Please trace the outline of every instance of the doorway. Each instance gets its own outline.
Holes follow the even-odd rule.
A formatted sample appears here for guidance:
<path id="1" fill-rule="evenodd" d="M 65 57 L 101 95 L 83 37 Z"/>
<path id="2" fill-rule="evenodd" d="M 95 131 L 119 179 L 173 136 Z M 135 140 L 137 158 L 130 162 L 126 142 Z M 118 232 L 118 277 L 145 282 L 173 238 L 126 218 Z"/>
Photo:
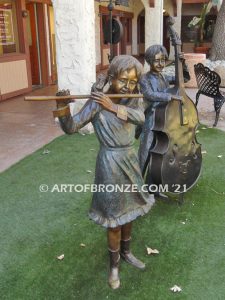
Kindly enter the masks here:
<path id="1" fill-rule="evenodd" d="M 124 16 L 126 17 L 121 17 L 120 20 L 123 26 L 123 36 L 120 43 L 121 45 L 121 54 L 127 54 L 131 55 L 132 34 L 132 18 L 130 17 Z"/>
<path id="2" fill-rule="evenodd" d="M 121 48 L 121 53 L 119 54 L 126 54 L 126 48 L 127 32 L 127 27 L 126 18 L 121 17 L 120 20 L 122 24 L 123 28 L 123 34 L 122 38 L 120 42 L 121 47 L 120 50 Z"/>
<path id="3" fill-rule="evenodd" d="M 48 19 L 49 27 L 50 41 L 51 59 L 50 57 L 51 63 L 51 73 L 52 83 L 56 83 L 57 81 L 57 71 L 56 54 L 56 49 L 55 36 L 55 32 L 54 15 L 53 7 L 48 5 Z"/>
<path id="4" fill-rule="evenodd" d="M 34 1 L 26 1 L 26 9 L 28 13 L 28 17 L 26 18 L 27 26 L 27 38 L 29 46 L 30 60 L 31 72 L 32 84 L 33 88 L 42 86 L 46 86 L 50 84 L 55 84 L 57 81 L 56 54 L 55 38 L 54 17 L 53 7 L 45 3 L 41 3 Z"/>
<path id="5" fill-rule="evenodd" d="M 144 55 L 145 51 L 145 8 L 139 15 L 137 21 L 138 38 L 138 51 L 139 55 Z"/>
<path id="6" fill-rule="evenodd" d="M 168 33 L 168 26 L 167 24 L 169 16 L 168 15 L 164 15 L 163 18 L 163 45 L 166 49 L 169 57 L 170 51 L 170 39 Z"/>
<path id="7" fill-rule="evenodd" d="M 40 51 L 39 38 L 38 26 L 37 13 L 37 7 L 36 3 L 26 3 L 26 9 L 28 13 L 27 22 L 27 31 L 29 47 L 30 57 L 31 70 L 32 82 L 32 86 L 38 86 L 42 84 L 41 71 Z"/>

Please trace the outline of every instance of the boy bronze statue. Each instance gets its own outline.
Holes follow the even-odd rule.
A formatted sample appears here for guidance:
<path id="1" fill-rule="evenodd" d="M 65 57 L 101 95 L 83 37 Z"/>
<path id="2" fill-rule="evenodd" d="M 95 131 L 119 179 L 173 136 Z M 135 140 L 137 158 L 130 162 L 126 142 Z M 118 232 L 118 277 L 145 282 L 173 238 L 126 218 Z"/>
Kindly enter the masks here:
<path id="1" fill-rule="evenodd" d="M 148 48 L 145 53 L 145 59 L 150 67 L 150 71 L 143 75 L 142 76 L 139 82 L 140 84 L 140 90 L 144 97 L 145 117 L 145 121 L 143 126 L 138 125 L 135 136 L 137 139 L 140 135 L 140 144 L 138 153 L 140 166 L 142 172 L 143 178 L 147 172 L 146 183 L 150 185 L 154 183 L 151 179 L 151 175 L 148 171 L 146 172 L 148 166 L 150 161 L 150 152 L 155 144 L 154 133 L 152 129 L 154 121 L 154 115 L 155 109 L 160 103 L 169 101 L 172 99 L 181 100 L 180 96 L 172 94 L 169 90 L 170 84 L 175 84 L 175 76 L 163 75 L 162 72 L 165 66 L 166 61 L 168 57 L 167 51 L 164 46 L 160 45 L 153 45 Z M 184 63 L 183 54 L 179 57 L 183 60 L 184 78 L 187 82 L 190 78 L 188 70 Z M 166 196 L 160 193 L 154 194 L 163 198 L 167 198 Z"/>
<path id="2" fill-rule="evenodd" d="M 133 145 L 136 125 L 144 123 L 144 113 L 142 107 L 142 103 L 140 99 L 128 99 L 124 98 L 111 100 L 107 95 L 101 92 L 92 92 L 92 96 L 86 103 L 82 109 L 76 115 L 71 116 L 68 103 L 58 102 L 58 109 L 54 115 L 59 117 L 60 126 L 68 134 L 74 133 L 91 121 L 100 144 L 100 149 L 97 157 L 95 175 L 95 183 L 97 186 L 102 185 L 120 186 L 136 185 L 138 189 L 134 192 L 124 192 L 117 190 L 110 192 L 104 191 L 100 191 L 93 193 L 92 202 L 89 213 L 89 217 L 96 223 L 101 225 L 107 229 L 108 247 L 110 259 L 110 269 L 108 281 L 111 288 L 115 289 L 120 286 L 119 271 L 119 266 L 120 256 L 128 263 L 140 269 L 144 269 L 145 265 L 133 255 L 130 249 L 132 222 L 136 218 L 145 214 L 150 210 L 154 202 L 154 197 L 141 189 L 144 184 L 137 156 Z M 142 71 L 142 66 L 134 57 L 126 55 L 122 55 L 114 58 L 111 63 L 109 69 L 107 79 L 109 86 L 108 94 L 132 94 L 135 90 Z"/>

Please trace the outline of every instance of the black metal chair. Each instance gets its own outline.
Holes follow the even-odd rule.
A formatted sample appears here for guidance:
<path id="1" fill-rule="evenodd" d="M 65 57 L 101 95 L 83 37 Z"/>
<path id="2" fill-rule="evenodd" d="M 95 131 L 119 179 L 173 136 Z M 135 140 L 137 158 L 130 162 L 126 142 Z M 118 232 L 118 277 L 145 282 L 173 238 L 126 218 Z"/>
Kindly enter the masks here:
<path id="1" fill-rule="evenodd" d="M 214 71 L 212 71 L 207 67 L 200 63 L 196 64 L 198 65 L 194 65 L 194 69 L 196 77 L 198 88 L 199 89 L 196 95 L 196 104 L 195 102 L 196 108 L 201 94 L 205 95 L 214 99 L 214 106 L 216 114 L 215 121 L 213 125 L 214 127 L 217 126 L 218 121 L 221 108 L 225 101 L 225 93 L 220 90 L 219 88 L 221 81 L 221 79 L 219 75 Z"/>

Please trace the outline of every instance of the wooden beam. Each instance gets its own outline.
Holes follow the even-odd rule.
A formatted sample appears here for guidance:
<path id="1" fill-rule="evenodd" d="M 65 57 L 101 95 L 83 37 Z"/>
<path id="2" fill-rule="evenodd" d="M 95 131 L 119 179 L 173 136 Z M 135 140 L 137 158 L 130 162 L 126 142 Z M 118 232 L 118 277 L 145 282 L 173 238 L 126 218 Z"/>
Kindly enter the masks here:
<path id="1" fill-rule="evenodd" d="M 129 12 L 121 10 L 115 9 L 114 8 L 112 12 L 113 16 L 125 17 L 130 18 L 134 18 L 134 13 Z M 105 6 L 101 6 L 100 4 L 99 9 L 99 13 L 105 15 L 103 14 L 108 15 L 109 13 L 109 11 L 107 7 Z"/>
<path id="2" fill-rule="evenodd" d="M 177 0 L 172 0 L 174 12 L 174 17 L 178 16 L 177 15 Z"/>
<path id="3" fill-rule="evenodd" d="M 208 3 L 208 0 L 182 0 L 182 3 L 185 4 L 195 4 Z"/>
<path id="4" fill-rule="evenodd" d="M 39 3 L 51 5 L 52 3 L 52 1 L 50 0 L 30 0 L 27 2 L 38 3 Z"/>
<path id="5" fill-rule="evenodd" d="M 48 59 L 47 42 L 47 32 L 45 20 L 45 12 L 44 5 L 40 3 L 38 3 L 37 6 L 37 14 L 39 39 L 40 50 L 40 54 L 41 70 L 40 70 L 42 79 L 42 83 L 45 87 L 46 86 L 50 84 L 49 79 Z"/>
<path id="6" fill-rule="evenodd" d="M 152 8 L 156 7 L 155 6 L 155 0 L 149 0 L 149 6 Z"/>

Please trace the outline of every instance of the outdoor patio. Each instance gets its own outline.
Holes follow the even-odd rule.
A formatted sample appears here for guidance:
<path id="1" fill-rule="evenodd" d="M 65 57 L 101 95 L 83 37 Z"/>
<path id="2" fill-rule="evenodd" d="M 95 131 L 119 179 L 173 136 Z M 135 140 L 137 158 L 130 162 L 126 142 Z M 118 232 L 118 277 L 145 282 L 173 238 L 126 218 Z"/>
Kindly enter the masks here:
<path id="1" fill-rule="evenodd" d="M 0 103 L 0 117 L 1 121 L 0 134 L 1 145 L 0 158 L 0 172 L 3 171 L 26 156 L 30 154 L 51 141 L 55 138 L 63 134 L 63 133 L 53 118 L 52 111 L 55 107 L 55 102 L 24 102 L 24 96 L 20 96 Z M 201 95 L 198 106 L 200 122 L 208 126 L 212 126 L 215 116 L 214 108 L 212 99 Z M 55 95 L 58 86 L 54 85 L 34 91 L 28 95 Z M 217 128 L 225 131 L 225 105 L 223 105 L 220 115 L 220 119 Z M 186 90 L 191 99 L 195 100 L 197 89 L 189 89 Z"/>

